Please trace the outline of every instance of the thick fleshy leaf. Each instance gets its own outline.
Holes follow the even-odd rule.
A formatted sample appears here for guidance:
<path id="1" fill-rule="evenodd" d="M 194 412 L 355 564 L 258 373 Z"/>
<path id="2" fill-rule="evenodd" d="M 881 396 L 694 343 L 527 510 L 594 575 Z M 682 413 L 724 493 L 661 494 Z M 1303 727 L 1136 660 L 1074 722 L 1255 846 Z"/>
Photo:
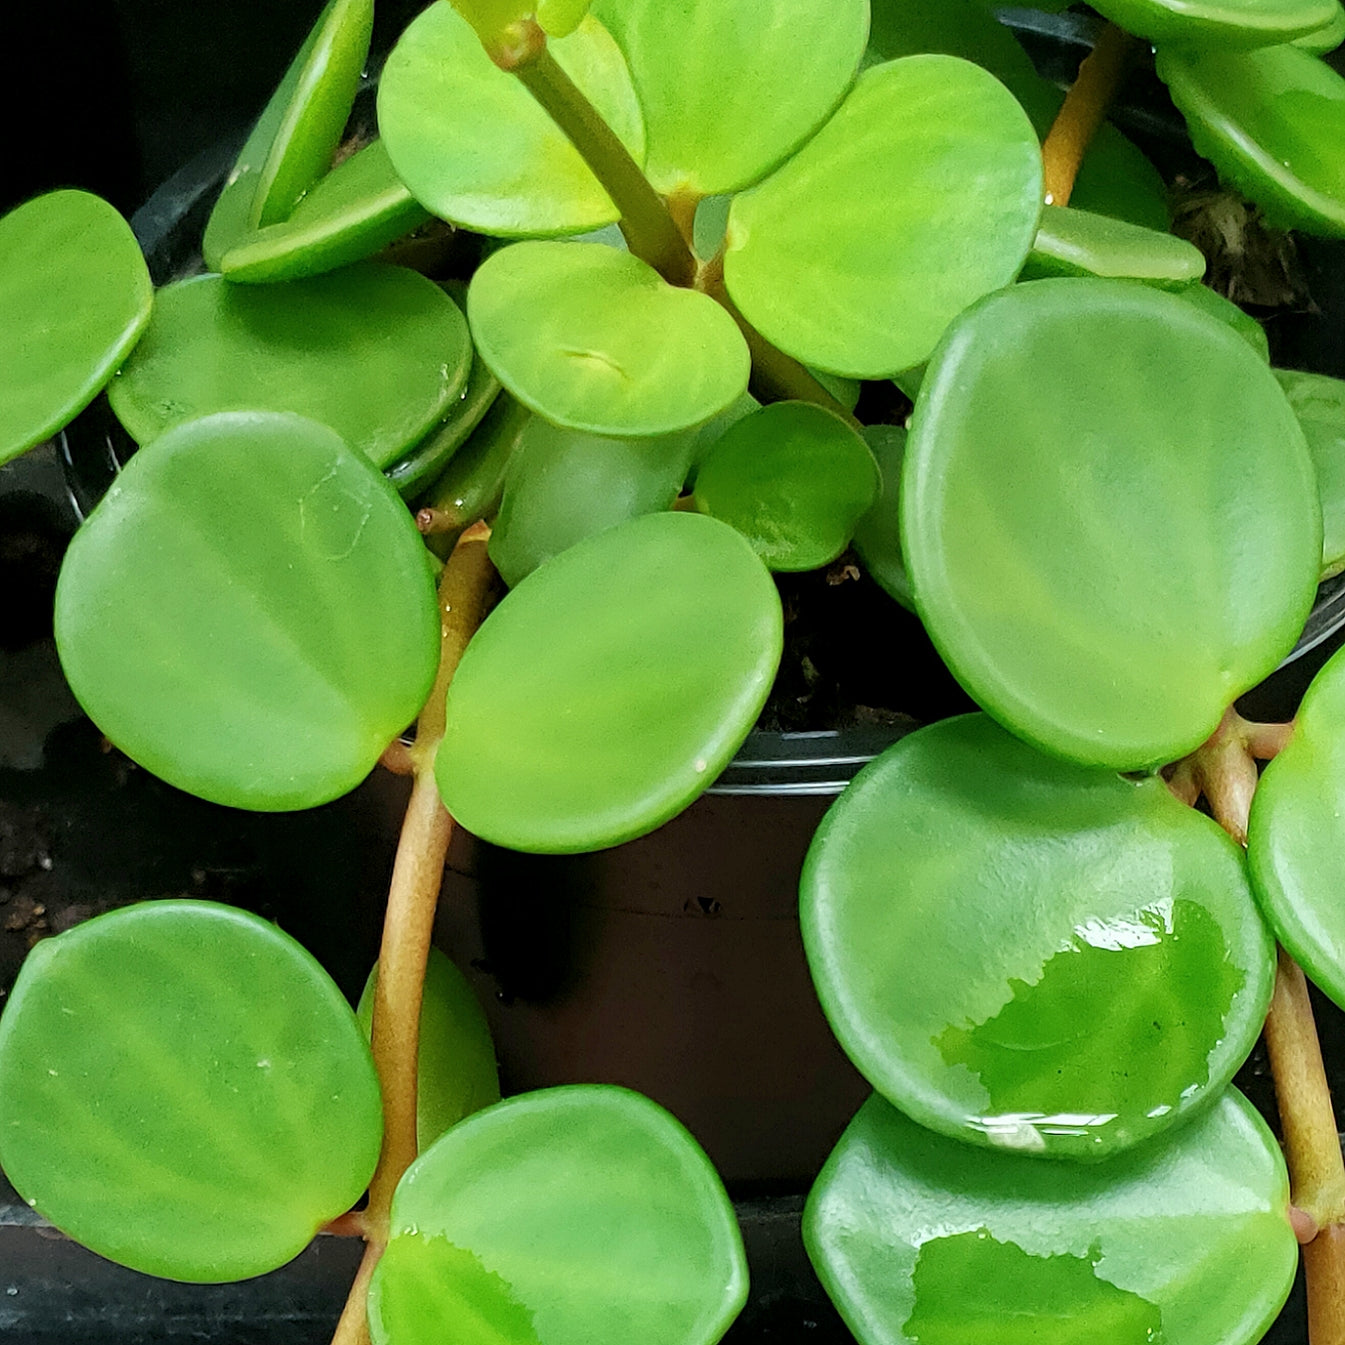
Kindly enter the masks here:
<path id="1" fill-rule="evenodd" d="M 671 286 L 642 260 L 601 244 L 530 242 L 500 250 L 478 268 L 469 290 L 468 313 L 478 353 L 513 396 L 553 423 L 601 435 L 628 437 L 661 435 L 692 427 L 726 409 L 746 389 L 751 363 L 746 344 L 729 313 L 703 293 Z"/>
<path id="2" fill-rule="evenodd" d="M 0 219 L 0 406 L 0 463 L 9 460 L 58 431 L 93 399 L 141 337 L 151 317 L 152 289 L 146 264 L 131 229 L 114 207 L 88 192 L 66 190 L 38 197 Z"/>
<path id="3" fill-rule="evenodd" d="M 414 1163 L 403 1178 L 393 1199 L 391 1241 L 370 1285 L 369 1321 L 375 1345 L 450 1339 L 471 1345 L 716 1345 L 747 1298 L 747 1268 L 735 1216 L 719 1179 L 694 1140 L 671 1115 L 636 1093 L 605 1086 L 571 1086 L 515 1097 L 463 1121 Z"/>
<path id="4" fill-rule="evenodd" d="M 436 426 L 402 459 L 386 469 L 386 474 L 404 498 L 411 499 L 443 472 L 452 458 L 473 433 L 494 404 L 502 386 L 482 360 L 474 357 L 467 381 L 442 422 Z"/>
<path id="5" fill-rule="evenodd" d="M 1345 40 L 1345 6 L 1337 5 L 1337 9 L 1331 20 L 1322 27 L 1294 40 L 1292 44 L 1315 55 L 1324 55 L 1337 49 Z"/>
<path id="6" fill-rule="evenodd" d="M 224 413 L 180 426 L 135 455 L 69 546 L 56 595 L 56 637 L 66 677 L 91 719 L 129 756 L 171 783 L 216 802 L 268 811 L 309 807 L 347 792 L 366 776 L 388 744 L 415 716 L 430 688 L 438 660 L 439 618 L 421 542 L 407 511 L 386 479 L 327 428 L 288 414 Z"/>
<path id="7" fill-rule="evenodd" d="M 1033 279 L 1051 276 L 1092 276 L 1136 279 L 1172 290 L 1199 281 L 1205 272 L 1205 258 L 1193 244 L 1172 235 L 1079 209 L 1048 205 L 1043 212 L 1040 225 L 1021 278 Z"/>
<path id="8" fill-rule="evenodd" d="M 1322 237 L 1345 238 L 1345 80 L 1317 56 L 1289 44 L 1246 52 L 1159 50 L 1157 69 L 1187 122 L 1195 148 L 1218 168 L 1222 180 L 1261 207 L 1273 222 Z"/>
<path id="9" fill-rule="evenodd" d="M 1261 48 L 1307 34 L 1333 21 L 1335 0 L 1101 0 L 1094 8 L 1129 32 L 1159 44 L 1188 49 Z"/>
<path id="10" fill-rule="evenodd" d="M 1302 431 L 1272 373 L 1232 329 L 1178 297 L 1135 282 L 1061 278 L 1014 286 L 981 302 L 954 324 L 923 381 L 908 440 L 901 496 L 903 548 L 920 614 L 950 668 L 982 706 L 1031 742 L 1077 760 L 1127 770 L 1152 768 L 1190 752 L 1212 733 L 1230 702 L 1269 673 L 1294 645 L 1314 598 L 1322 545 L 1317 490 Z"/>
<path id="11" fill-rule="evenodd" d="M 649 439 L 614 439 L 561 428 L 534 416 L 524 432 L 510 468 L 500 509 L 490 537 L 489 555 L 507 585 L 514 587 L 539 565 L 591 535 L 629 519 L 672 508 L 688 472 L 693 435 L 689 432 Z"/>
<path id="12" fill-rule="evenodd" d="M 827 1019 L 853 1062 L 885 1097 L 924 1125 L 963 1141 L 1054 1156 L 1098 1159 L 1145 1140 L 1206 1106 L 1222 1090 L 1257 1040 L 1275 975 L 1273 945 L 1254 903 L 1240 851 L 1212 821 L 1177 801 L 1156 776 L 1137 781 L 1045 756 L 979 714 L 940 722 L 903 739 L 866 768 L 829 812 L 810 847 L 801 884 L 801 919 L 809 963 Z"/>
<path id="13" fill-rule="evenodd" d="M 417 1144 L 422 1152 L 450 1127 L 465 1117 L 500 1101 L 498 1072 L 492 1039 L 482 1008 L 465 976 L 447 956 L 432 947 L 427 961 L 419 1026 L 417 1082 Z M 375 963 L 360 998 L 357 1016 L 367 1037 L 371 1031 L 379 968 Z"/>
<path id="14" fill-rule="evenodd" d="M 1288 746 L 1267 766 L 1254 797 L 1248 840 L 1248 856 L 1255 887 L 1279 940 L 1315 982 L 1338 1004 L 1345 1004 L 1345 916 L 1340 897 L 1345 876 L 1345 853 L 1340 844 L 1340 816 L 1345 804 L 1345 656 L 1337 652 L 1320 671 L 1303 699 Z"/>
<path id="15" fill-rule="evenodd" d="M 371 256 L 431 218 L 396 176 L 381 141 L 376 139 L 317 181 L 285 221 L 253 232 L 223 254 L 219 268 L 231 282 L 268 283 L 320 274 Z"/>
<path id="16" fill-rule="evenodd" d="M 516 78 L 493 65 L 469 25 L 448 4 L 434 4 L 410 24 L 388 58 L 381 77 L 378 98 L 379 126 L 396 171 L 419 201 L 435 215 L 479 232 L 506 237 L 584 232 L 616 221 L 620 214 L 568 138 Z M 590 16 L 568 37 L 547 44 L 551 52 L 639 162 L 643 157 L 644 132 L 639 106 L 624 59 L 609 33 Z"/>
<path id="17" fill-rule="evenodd" d="M 872 454 L 860 434 L 837 415 L 818 406 L 800 402 L 776 402 L 736 422 L 709 451 L 699 466 L 693 499 L 697 510 L 735 526 L 772 571 L 798 571 L 818 568 L 839 556 L 849 542 L 856 524 L 876 499 L 882 483 Z"/>
<path id="18" fill-rule="evenodd" d="M 210 216 L 202 245 L 207 265 L 217 270 L 226 252 L 247 240 L 260 227 L 284 221 L 308 189 L 328 170 L 350 112 L 371 39 L 373 0 L 330 0 L 254 127 Z"/>
<path id="19" fill-rule="evenodd" d="M 1319 491 L 1323 522 L 1322 578 L 1330 577 L 1345 568 L 1345 381 L 1318 374 L 1276 369 L 1275 374 L 1286 394 L 1304 432 L 1312 459 Z"/>
<path id="20" fill-rule="evenodd" d="M 273 925 L 235 908 L 187 901 L 158 901 L 111 912 L 36 945 L 22 968 L 0 1023 L 0 1163 L 19 1193 L 54 1225 L 104 1257 L 147 1273 L 179 1280 L 214 1282 L 242 1279 L 274 1269 L 298 1254 L 324 1223 L 347 1210 L 363 1192 L 377 1160 L 382 1132 L 381 1097 L 369 1049 L 343 996 L 311 955 Z"/>
<path id="21" fill-rule="evenodd" d="M 1270 357 L 1268 337 L 1265 330 L 1257 320 L 1226 297 L 1202 283 L 1190 285 L 1174 292 L 1179 297 L 1228 325 L 1244 339 L 1265 363 L 1269 364 Z"/>
<path id="22" fill-rule="evenodd" d="M 665 0 L 596 0 L 592 12 L 609 27 L 626 56 L 644 113 L 648 149 L 646 171 L 655 188 L 666 195 L 687 194 L 698 197 L 738 191 L 765 176 L 814 132 L 838 105 L 855 76 L 865 44 L 868 14 L 865 0 L 755 0 L 750 4 L 695 0 L 670 6 Z"/>
<path id="23" fill-rule="evenodd" d="M 649 832 L 685 807 L 716 778 L 746 736 L 769 692 L 781 652 L 782 617 L 778 594 L 768 572 L 739 533 L 718 521 L 691 513 L 659 513 L 619 525 L 572 547 L 530 575 L 489 615 L 459 664 L 448 695 L 447 726 L 435 765 L 440 791 L 451 813 L 473 834 L 518 850 L 569 853 L 604 848 Z"/>
<path id="24" fill-rule="evenodd" d="M 980 1153 L 920 1128 L 875 1096 L 861 1108 L 815 1184 L 805 1212 L 803 1237 L 826 1290 L 862 1345 L 1094 1345 L 1146 1345 L 1158 1341 L 1195 1345 L 1255 1345 L 1287 1298 L 1299 1256 L 1285 1213 L 1289 1184 L 1275 1139 L 1244 1098 L 1231 1088 L 1210 1113 L 1163 1143 L 1095 1165 L 1046 1164 L 1015 1156 Z"/>
<path id="25" fill-rule="evenodd" d="M 766 181 L 732 201 L 724 277 L 735 302 L 760 332 L 790 354 L 819 369 L 860 378 L 886 377 L 926 360 L 948 322 L 974 299 L 1015 279 L 1036 232 L 1042 197 L 1042 165 L 1036 134 L 1021 107 L 1000 83 L 977 66 L 950 56 L 912 56 L 872 68 L 862 76 L 836 114 L 799 153 Z"/>
<path id="26" fill-rule="evenodd" d="M 879 499 L 857 524 L 853 539 L 855 549 L 868 572 L 885 591 L 904 607 L 914 611 L 914 600 L 900 545 L 899 512 L 900 481 L 906 441 L 906 430 L 893 424 L 865 427 L 864 436 L 878 463 L 882 480 L 882 489 Z"/>
<path id="27" fill-rule="evenodd" d="M 435 425 L 465 383 L 473 352 L 463 313 L 437 285 L 414 272 L 380 263 L 366 263 L 280 286 L 239 286 L 209 274 L 161 289 L 147 333 L 109 388 L 111 407 L 133 438 L 143 445 L 175 425 L 219 410 L 291 411 L 328 425 L 380 467 L 393 461 Z"/>

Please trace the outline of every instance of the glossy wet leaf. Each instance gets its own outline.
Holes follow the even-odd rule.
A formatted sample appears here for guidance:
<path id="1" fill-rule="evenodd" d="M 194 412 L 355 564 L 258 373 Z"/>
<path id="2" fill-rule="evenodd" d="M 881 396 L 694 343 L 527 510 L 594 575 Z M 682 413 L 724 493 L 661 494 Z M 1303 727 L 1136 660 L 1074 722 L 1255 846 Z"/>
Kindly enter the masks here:
<path id="1" fill-rule="evenodd" d="M 733 299 L 754 326 L 786 352 L 819 369 L 860 378 L 886 377 L 926 360 L 948 322 L 971 301 L 1014 280 L 1035 235 L 1042 199 L 1041 158 L 1035 133 L 1017 101 L 988 73 L 955 57 L 912 56 L 872 68 L 861 77 L 833 118 L 782 169 L 732 202 L 724 275 Z"/>
<path id="2" fill-rule="evenodd" d="M 1217 168 L 1222 181 L 1259 205 L 1272 223 L 1325 237 L 1345 237 L 1345 79 L 1312 53 L 1288 44 L 1246 52 L 1159 50 L 1157 69 L 1186 120 L 1195 148 Z"/>
<path id="3" fill-rule="evenodd" d="M 848 1055 L 881 1093 L 921 1123 L 966 1142 L 1057 1156 L 1098 1159 L 1147 1139 L 1202 1108 L 1225 1086 L 1256 1040 L 1273 985 L 1273 945 L 1255 907 L 1239 851 L 1211 821 L 1178 802 L 1155 776 L 1138 781 L 1050 758 L 1007 734 L 982 714 L 940 722 L 905 738 L 866 769 L 827 815 L 810 848 L 801 885 L 801 919 L 810 966 L 827 1017 Z"/>
<path id="4" fill-rule="evenodd" d="M 944 660 L 979 703 L 1016 732 L 1052 752 L 1117 769 L 1146 769 L 1174 760 L 1206 740 L 1234 698 L 1269 674 L 1294 644 L 1314 597 L 1321 547 L 1316 483 L 1298 422 L 1270 370 L 1232 329 L 1178 297 L 1135 282 L 1064 279 L 1015 286 L 982 302 L 958 320 L 924 378 L 907 445 L 900 505 L 903 549 L 919 611 Z"/>
<path id="5" fill-rule="evenodd" d="M 596 0 L 593 13 L 608 25 L 625 54 L 644 111 L 648 149 L 646 171 L 657 191 L 702 196 L 735 192 L 762 178 L 803 143 L 834 110 L 855 76 L 865 44 L 868 6 L 861 0 L 756 0 L 750 5 L 699 0 L 669 6 L 665 0 Z"/>
<path id="6" fill-rule="evenodd" d="M 556 425 L 617 437 L 652 436 L 689 428 L 724 410 L 747 388 L 750 360 L 746 345 L 731 316 L 705 294 L 668 285 L 649 265 L 630 255 L 599 244 L 530 242 L 500 250 L 478 268 L 469 290 L 468 313 L 478 354 L 516 398 Z"/>
<path id="7" fill-rule="evenodd" d="M 745 737 L 764 703 L 778 665 L 782 635 L 781 604 L 768 572 L 739 533 L 718 521 L 690 513 L 658 513 L 635 519 L 577 544 L 534 572 L 499 604 L 473 639 L 452 681 L 436 771 L 441 793 L 453 817 L 474 834 L 517 850 L 571 852 L 603 848 L 648 832 L 673 816 L 713 782 Z"/>
<path id="8" fill-rule="evenodd" d="M 1335 0 L 1103 0 L 1096 7 L 1100 13 L 1129 32 L 1159 44 L 1191 49 L 1256 48 L 1287 42 L 1331 22 Z"/>
<path id="9" fill-rule="evenodd" d="M 449 1339 L 475 1345 L 714 1345 L 737 1314 L 747 1295 L 747 1270 L 734 1213 L 716 1173 L 690 1136 L 668 1113 L 637 1094 L 613 1087 L 573 1086 L 517 1096 L 463 1121 L 416 1161 L 398 1186 L 392 1208 L 392 1239 L 371 1285 L 369 1318 L 375 1345 Z"/>
<path id="10" fill-rule="evenodd" d="M 468 378 L 443 421 L 432 429 L 404 458 L 386 469 L 386 473 L 403 497 L 410 499 L 443 472 L 454 455 L 474 432 L 498 397 L 501 385 L 481 359 L 473 358 Z"/>
<path id="11" fill-rule="evenodd" d="M 591 535 L 635 517 L 671 508 L 687 475 L 692 435 L 688 432 L 649 439 L 614 439 L 556 427 L 535 416 L 523 433 L 508 476 L 500 510 L 491 535 L 488 552 L 506 584 L 513 588 L 539 565 Z"/>
<path id="12" fill-rule="evenodd" d="M 274 1269 L 298 1254 L 324 1223 L 346 1211 L 363 1192 L 377 1160 L 382 1132 L 381 1099 L 369 1049 L 343 996 L 315 960 L 286 934 L 257 917 L 230 907 L 190 901 L 157 901 L 115 910 L 38 944 L 27 957 L 0 1021 L 0 1163 L 20 1194 L 57 1227 L 104 1257 L 150 1274 L 203 1283 L 241 1279 Z"/>
<path id="13" fill-rule="evenodd" d="M 860 434 L 837 415 L 810 403 L 778 402 L 752 413 L 732 426 L 707 453 L 698 470 L 693 500 L 697 509 L 737 528 L 772 571 L 813 570 L 834 560 L 847 547 L 857 522 L 877 498 L 881 483 L 875 459 Z"/>
<path id="14" fill-rule="evenodd" d="M 253 232 L 223 253 L 218 269 L 233 282 L 268 283 L 320 274 L 373 255 L 430 219 L 397 177 L 380 139 L 372 141 L 317 181 L 285 221 Z"/>
<path id="15" fill-rule="evenodd" d="M 251 132 L 208 221 L 202 247 L 207 266 L 218 269 L 226 252 L 247 240 L 260 227 L 284 221 L 303 196 L 329 168 L 352 106 L 370 41 L 373 12 L 372 0 L 330 0 Z"/>
<path id="16" fill-rule="evenodd" d="M 420 539 L 404 506 L 382 475 L 327 428 L 291 415 L 225 413 L 180 426 L 134 456 L 69 547 L 56 594 L 55 627 L 62 665 L 75 695 L 98 727 L 134 760 L 180 788 L 231 806 L 275 810 L 311 807 L 352 789 L 367 775 L 388 743 L 414 718 L 429 690 L 438 661 L 439 617 Z"/>
<path id="17" fill-rule="evenodd" d="M 1172 235 L 1074 208 L 1047 205 L 1021 277 L 1029 280 L 1053 276 L 1086 276 L 1132 278 L 1172 290 L 1199 281 L 1205 272 L 1205 256 L 1190 243 Z"/>
<path id="18" fill-rule="evenodd" d="M 42 195 L 0 218 L 0 329 L 0 463 L 9 460 L 58 431 L 92 400 L 137 342 L 151 318 L 152 288 L 146 264 L 130 227 L 112 206 L 90 193 L 70 190 Z"/>
<path id="19" fill-rule="evenodd" d="M 1268 338 L 1264 327 L 1253 317 L 1226 297 L 1202 283 L 1189 286 L 1173 292 L 1179 297 L 1228 325 L 1244 339 L 1265 363 L 1269 363 L 1270 358 Z"/>
<path id="20" fill-rule="evenodd" d="M 426 969 L 419 1027 L 417 1115 L 417 1143 L 422 1151 L 459 1120 L 499 1101 L 500 1091 L 494 1047 L 485 1015 L 465 976 L 445 954 L 431 947 Z M 366 1037 L 371 1031 L 379 967 L 375 963 L 360 999 L 357 1015 Z"/>
<path id="21" fill-rule="evenodd" d="M 868 572 L 886 592 L 904 607 L 914 611 L 914 602 L 900 544 L 898 499 L 907 431 L 895 425 L 865 426 L 864 436 L 879 466 L 883 487 L 877 500 L 856 526 L 853 539 L 855 549 Z"/>
<path id="22" fill-rule="evenodd" d="M 521 83 L 492 63 L 468 24 L 446 3 L 427 7 L 407 28 L 386 62 L 378 90 L 379 126 L 396 171 L 419 201 L 435 215 L 477 231 L 498 236 L 579 233 L 617 221 L 618 211 L 571 143 Z M 644 131 L 639 106 L 623 57 L 608 32 L 590 16 L 571 36 L 547 43 L 550 52 L 587 96 L 638 161 L 644 157 Z"/>
<path id="23" fill-rule="evenodd" d="M 208 274 L 161 289 L 147 333 L 108 391 L 112 409 L 134 439 L 143 444 L 179 423 L 220 410 L 292 411 L 328 425 L 380 467 L 394 461 L 437 422 L 465 383 L 472 356 L 470 339 L 462 313 L 437 285 L 411 270 L 370 262 L 281 286 L 239 286 Z"/>
<path id="24" fill-rule="evenodd" d="M 1162 1141 L 1095 1165 L 1060 1164 L 976 1151 L 920 1128 L 876 1096 L 863 1106 L 820 1175 L 804 1213 L 804 1241 L 824 1286 L 862 1345 L 1091 1345 L 1102 1340 L 1120 1345 L 1254 1345 L 1266 1331 L 1290 1290 L 1299 1253 L 1285 1214 L 1289 1186 L 1277 1144 L 1251 1106 L 1231 1088 L 1206 1114 Z"/>
<path id="25" fill-rule="evenodd" d="M 1314 467 L 1322 509 L 1323 527 L 1322 578 L 1329 577 L 1345 569 L 1345 381 L 1318 374 L 1289 370 L 1276 370 L 1275 374 L 1285 392 L 1305 434 Z"/>
<path id="26" fill-rule="evenodd" d="M 1310 979 L 1338 1003 L 1345 1003 L 1345 916 L 1339 899 L 1345 877 L 1345 856 L 1339 843 L 1341 811 L 1345 806 L 1345 660 L 1338 652 L 1318 672 L 1303 699 L 1290 742 L 1266 768 L 1253 801 L 1247 853 L 1257 893 L 1280 942 L 1302 966 Z"/>

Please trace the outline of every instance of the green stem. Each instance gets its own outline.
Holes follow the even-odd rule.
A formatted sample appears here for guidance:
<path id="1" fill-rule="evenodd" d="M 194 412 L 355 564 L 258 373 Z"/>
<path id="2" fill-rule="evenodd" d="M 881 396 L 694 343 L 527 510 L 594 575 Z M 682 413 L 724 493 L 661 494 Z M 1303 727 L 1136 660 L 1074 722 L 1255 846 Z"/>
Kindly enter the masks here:
<path id="1" fill-rule="evenodd" d="M 510 69 L 574 144 L 620 212 L 620 226 L 632 254 L 645 261 L 671 284 L 689 287 L 695 275 L 695 259 L 666 205 L 623 144 L 584 95 L 555 60 L 544 42 L 533 44 Z"/>

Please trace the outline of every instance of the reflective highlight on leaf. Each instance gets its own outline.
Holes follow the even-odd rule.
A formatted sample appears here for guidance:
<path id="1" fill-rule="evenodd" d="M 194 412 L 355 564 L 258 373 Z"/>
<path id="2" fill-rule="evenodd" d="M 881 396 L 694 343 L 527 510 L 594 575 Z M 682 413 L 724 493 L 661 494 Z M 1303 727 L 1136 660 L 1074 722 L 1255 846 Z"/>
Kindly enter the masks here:
<path id="1" fill-rule="evenodd" d="M 1117 1288 L 1097 1272 L 1102 1253 L 1096 1244 L 1085 1254 L 1030 1255 L 1013 1243 L 996 1241 L 986 1229 L 930 1239 L 921 1244 L 912 1277 L 916 1306 L 903 1327 L 909 1339 L 921 1345 L 968 1345 L 975 1340 L 993 1340 L 1000 1345 L 1094 1345 L 1103 1339 L 1117 1345 L 1159 1345 L 1163 1340 L 1159 1308 L 1138 1294 Z"/>

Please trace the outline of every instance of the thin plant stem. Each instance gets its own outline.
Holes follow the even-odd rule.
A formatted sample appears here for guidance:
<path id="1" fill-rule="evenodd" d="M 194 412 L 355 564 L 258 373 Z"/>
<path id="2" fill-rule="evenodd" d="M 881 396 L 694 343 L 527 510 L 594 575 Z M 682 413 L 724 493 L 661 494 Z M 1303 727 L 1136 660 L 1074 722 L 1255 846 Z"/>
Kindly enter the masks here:
<path id="1" fill-rule="evenodd" d="M 1264 1030 L 1284 1137 L 1285 1159 L 1290 1172 L 1292 1205 L 1301 1213 L 1296 1230 L 1302 1243 L 1308 1295 L 1310 1345 L 1345 1345 L 1345 1167 L 1331 1098 L 1304 973 L 1282 948 L 1279 953 L 1275 990 Z"/>
<path id="2" fill-rule="evenodd" d="M 485 550 L 490 529 L 478 523 L 464 532 L 443 570 L 438 590 L 441 625 L 440 661 L 435 684 L 418 719 L 415 743 L 408 750 L 414 781 L 397 852 L 385 918 L 373 1010 L 372 1049 L 383 1095 L 384 1135 L 378 1164 L 370 1185 L 369 1205 L 360 1218 L 367 1249 L 332 1345 L 367 1345 L 366 1304 L 369 1278 L 389 1239 L 392 1194 L 417 1152 L 417 1068 L 420 1012 L 433 924 L 453 822 L 440 800 L 433 770 L 435 752 L 445 730 L 445 693 L 465 647 L 484 616 L 494 574 Z"/>
<path id="3" fill-rule="evenodd" d="M 522 47 L 517 61 L 507 66 L 565 133 L 610 196 L 621 216 L 620 226 L 632 254 L 644 260 L 673 285 L 688 286 L 695 274 L 695 260 L 688 244 L 664 202 L 615 133 L 553 57 L 543 39 Z"/>
<path id="4" fill-rule="evenodd" d="M 1083 158 L 1125 73 L 1137 41 L 1132 36 L 1113 24 L 1107 24 L 1092 52 L 1085 58 L 1043 145 L 1045 199 L 1048 204 L 1067 205 Z"/>

